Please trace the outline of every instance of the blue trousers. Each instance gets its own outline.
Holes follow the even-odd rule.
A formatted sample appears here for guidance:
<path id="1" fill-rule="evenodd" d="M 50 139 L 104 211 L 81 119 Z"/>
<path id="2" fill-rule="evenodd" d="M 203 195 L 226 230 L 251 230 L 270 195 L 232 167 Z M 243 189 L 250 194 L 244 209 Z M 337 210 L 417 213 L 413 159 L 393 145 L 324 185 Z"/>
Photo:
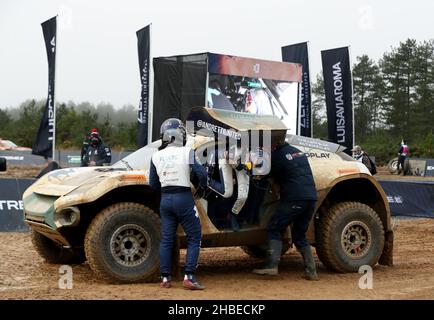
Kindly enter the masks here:
<path id="1" fill-rule="evenodd" d="M 172 263 L 172 252 L 176 238 L 176 233 L 179 223 L 183 227 L 187 240 L 187 250 L 185 268 L 185 273 L 191 274 L 195 273 L 197 267 L 201 242 L 201 228 L 200 221 L 194 209 L 194 202 L 192 193 L 189 191 L 178 193 L 162 193 L 160 206 L 161 226 L 160 259 L 160 270 L 161 274 L 170 274 Z"/>
<path id="2" fill-rule="evenodd" d="M 309 245 L 306 239 L 306 231 L 307 231 L 314 212 L 316 201 L 287 201 L 281 200 L 274 214 L 270 219 L 268 223 L 267 230 L 268 239 L 273 240 L 281 240 L 283 235 L 290 223 L 293 223 L 292 230 L 292 238 L 293 242 L 299 249 Z"/>
<path id="3" fill-rule="evenodd" d="M 403 155 L 399 156 L 398 160 L 397 169 L 400 170 L 404 170 L 404 166 L 406 158 L 406 156 L 401 156 Z"/>

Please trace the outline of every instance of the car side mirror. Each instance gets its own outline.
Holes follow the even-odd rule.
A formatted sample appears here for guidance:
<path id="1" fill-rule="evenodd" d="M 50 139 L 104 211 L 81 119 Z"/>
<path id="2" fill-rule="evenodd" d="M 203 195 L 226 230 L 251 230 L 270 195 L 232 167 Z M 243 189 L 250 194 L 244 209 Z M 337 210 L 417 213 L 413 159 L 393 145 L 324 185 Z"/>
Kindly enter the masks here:
<path id="1" fill-rule="evenodd" d="M 0 172 L 6 171 L 7 169 L 6 158 L 0 157 Z"/>

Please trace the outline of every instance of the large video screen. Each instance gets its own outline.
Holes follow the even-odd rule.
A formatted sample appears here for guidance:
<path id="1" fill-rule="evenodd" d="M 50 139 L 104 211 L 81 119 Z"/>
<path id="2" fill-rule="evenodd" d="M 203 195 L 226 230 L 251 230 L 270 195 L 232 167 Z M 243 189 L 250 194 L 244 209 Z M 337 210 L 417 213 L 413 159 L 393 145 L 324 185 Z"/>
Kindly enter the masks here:
<path id="1" fill-rule="evenodd" d="M 298 80 L 298 70 L 294 70 L 294 67 L 288 68 L 288 64 L 283 63 L 220 55 L 211 55 L 209 63 L 209 70 L 207 94 L 207 107 L 263 115 L 275 115 L 284 122 L 292 134 L 297 134 L 298 93 L 299 91 L 298 83 L 292 80 Z"/>

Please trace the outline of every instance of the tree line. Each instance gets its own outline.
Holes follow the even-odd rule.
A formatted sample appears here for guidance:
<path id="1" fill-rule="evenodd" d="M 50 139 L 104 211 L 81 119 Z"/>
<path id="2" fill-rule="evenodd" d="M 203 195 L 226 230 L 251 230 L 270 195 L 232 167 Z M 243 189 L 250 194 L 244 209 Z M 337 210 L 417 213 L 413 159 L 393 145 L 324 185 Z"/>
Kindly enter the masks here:
<path id="1" fill-rule="evenodd" d="M 374 155 L 380 162 L 384 163 L 397 155 L 398 146 L 402 140 L 406 140 L 410 148 L 411 157 L 434 157 L 434 44 L 434 40 L 418 42 L 413 39 L 408 39 L 386 53 L 377 61 L 373 60 L 367 55 L 358 56 L 352 68 L 353 80 L 353 93 L 355 137 L 355 144 L 361 145 L 370 155 Z M 313 116 L 314 136 L 320 138 L 327 138 L 327 125 L 324 88 L 322 74 L 316 77 L 312 86 L 313 100 Z"/>
<path id="2" fill-rule="evenodd" d="M 101 136 L 105 143 L 115 150 L 136 150 L 136 145 L 137 115 L 137 111 L 135 107 L 131 105 L 126 105 L 119 109 L 115 109 L 114 106 L 108 103 L 101 103 L 96 106 L 87 102 L 77 104 L 71 101 L 64 103 L 56 103 L 56 148 L 63 149 L 80 149 L 85 136 L 90 132 L 92 128 L 97 128 Z M 0 109 L 0 138 L 11 140 L 21 146 L 31 147 L 35 141 L 39 126 L 41 117 L 45 106 L 45 100 L 38 100 L 30 99 L 20 104 L 17 108 L 7 109 Z"/>
<path id="3" fill-rule="evenodd" d="M 408 141 L 412 157 L 434 157 L 434 40 L 418 42 L 412 38 L 407 40 L 392 48 L 376 61 L 366 55 L 358 56 L 353 66 L 353 95 L 355 118 L 355 143 L 362 146 L 369 154 L 375 156 L 378 162 L 384 163 L 396 156 L 398 145 L 403 138 Z M 107 103 L 102 103 L 96 106 L 86 102 L 77 104 L 71 101 L 56 104 L 56 147 L 66 149 L 79 149 L 85 135 L 94 127 L 98 128 L 105 142 L 114 149 L 136 149 L 137 108 L 129 104 L 118 109 Z M 27 100 L 17 107 L 10 109 L 0 109 L 0 137 L 11 140 L 20 145 L 32 147 L 37 132 L 45 101 Z M 312 118 L 314 137 L 327 140 L 327 124 L 324 86 L 321 72 L 312 82 Z"/>

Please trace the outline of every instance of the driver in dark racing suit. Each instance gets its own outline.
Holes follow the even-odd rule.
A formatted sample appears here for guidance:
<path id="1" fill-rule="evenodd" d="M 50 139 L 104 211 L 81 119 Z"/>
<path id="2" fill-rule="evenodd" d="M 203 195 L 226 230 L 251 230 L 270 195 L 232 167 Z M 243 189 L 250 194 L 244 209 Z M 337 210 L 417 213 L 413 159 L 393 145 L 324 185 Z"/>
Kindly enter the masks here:
<path id="1" fill-rule="evenodd" d="M 305 267 L 305 279 L 310 280 L 318 280 L 315 261 L 312 254 L 311 248 L 307 240 L 305 235 L 314 212 L 317 196 L 316 189 L 310 166 L 307 157 L 305 153 L 285 142 L 275 147 L 271 154 L 271 170 L 267 177 L 274 178 L 276 183 L 280 186 L 280 199 L 279 204 L 274 214 L 269 220 L 267 228 L 268 248 L 266 265 L 262 268 L 253 270 L 253 273 L 264 275 L 278 275 L 278 267 L 282 251 L 282 237 L 289 225 L 292 223 L 292 239 L 297 249 L 301 254 L 303 258 Z"/>

